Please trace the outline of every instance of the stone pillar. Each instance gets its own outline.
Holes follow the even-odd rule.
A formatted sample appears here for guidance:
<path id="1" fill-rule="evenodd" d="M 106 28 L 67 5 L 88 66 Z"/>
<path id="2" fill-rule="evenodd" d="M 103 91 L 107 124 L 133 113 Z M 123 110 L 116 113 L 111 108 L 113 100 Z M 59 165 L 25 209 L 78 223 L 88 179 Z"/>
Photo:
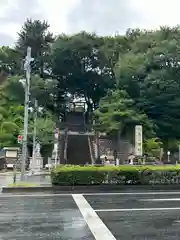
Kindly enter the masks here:
<path id="1" fill-rule="evenodd" d="M 52 166 L 56 166 L 55 165 L 56 151 L 58 150 L 58 143 L 54 143 L 54 147 L 52 153 L 52 158 L 51 163 L 52 161 Z"/>
<path id="2" fill-rule="evenodd" d="M 30 165 L 29 167 L 32 172 L 39 172 L 42 168 L 43 170 L 43 159 L 40 152 L 40 144 L 38 143 L 37 142 L 34 156 L 34 160 L 32 156 L 30 159 Z"/>

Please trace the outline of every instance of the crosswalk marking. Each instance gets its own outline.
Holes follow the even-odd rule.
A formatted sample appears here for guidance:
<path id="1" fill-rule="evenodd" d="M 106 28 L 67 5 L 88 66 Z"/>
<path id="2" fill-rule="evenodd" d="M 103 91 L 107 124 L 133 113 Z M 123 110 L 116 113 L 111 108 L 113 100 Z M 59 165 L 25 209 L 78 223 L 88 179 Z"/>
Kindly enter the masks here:
<path id="1" fill-rule="evenodd" d="M 116 240 L 116 239 L 112 234 L 110 231 L 102 221 L 97 214 L 90 205 L 87 201 L 83 196 L 82 194 L 73 194 L 72 196 L 78 207 L 84 219 L 89 227 L 96 240 Z"/>

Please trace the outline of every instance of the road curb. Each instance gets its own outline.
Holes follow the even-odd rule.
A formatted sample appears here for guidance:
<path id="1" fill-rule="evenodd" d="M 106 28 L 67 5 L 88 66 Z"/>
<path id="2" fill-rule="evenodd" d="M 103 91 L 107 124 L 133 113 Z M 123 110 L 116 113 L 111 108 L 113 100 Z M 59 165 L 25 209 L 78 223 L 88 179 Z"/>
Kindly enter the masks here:
<path id="1" fill-rule="evenodd" d="M 32 193 L 30 192 L 34 193 L 32 192 L 43 193 L 52 192 L 52 186 L 39 186 L 41 187 L 37 186 L 39 187 L 2 187 L 2 193 Z"/>
<path id="2" fill-rule="evenodd" d="M 180 184 L 176 184 L 172 185 L 105 185 L 85 186 L 46 186 L 26 187 L 2 187 L 2 193 L 36 193 L 34 192 L 41 193 L 90 193 L 107 192 L 111 193 L 116 192 L 123 192 L 144 191 L 148 191 L 152 190 L 152 191 L 156 190 L 157 191 L 175 190 L 180 191 Z"/>

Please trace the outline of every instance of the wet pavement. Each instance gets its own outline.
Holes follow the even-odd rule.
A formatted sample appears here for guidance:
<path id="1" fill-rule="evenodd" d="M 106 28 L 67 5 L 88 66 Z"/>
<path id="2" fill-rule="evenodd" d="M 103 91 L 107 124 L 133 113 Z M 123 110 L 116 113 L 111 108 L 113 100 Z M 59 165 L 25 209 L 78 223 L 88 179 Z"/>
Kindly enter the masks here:
<path id="1" fill-rule="evenodd" d="M 25 181 L 29 183 L 35 184 L 46 185 L 51 185 L 51 181 L 50 174 L 49 175 L 47 174 L 42 175 L 44 174 L 40 175 L 26 175 Z"/>
<path id="2" fill-rule="evenodd" d="M 9 172 L 7 173 L 0 173 L 0 190 L 1 188 L 1 187 L 6 186 L 9 184 L 12 184 L 13 182 L 13 173 Z M 21 180 L 20 179 L 20 174 L 17 174 L 17 181 Z"/>
<path id="3" fill-rule="evenodd" d="M 50 175 L 46 174 L 36 175 L 31 175 L 27 172 L 26 174 L 23 182 L 31 183 L 34 184 L 47 185 L 51 185 Z M 8 184 L 13 184 L 13 172 L 7 172 L 5 173 L 0 173 L 0 191 L 3 186 L 8 186 Z M 19 183 L 20 181 L 20 173 L 17 173 L 16 176 L 16 183 Z"/>
<path id="4" fill-rule="evenodd" d="M 94 240 L 94 239 L 90 231 L 71 196 L 67 197 L 63 196 L 13 196 L 9 197 L 0 197 L 0 239 L 6 240 L 10 240 L 14 239 L 19 240 L 29 239 L 30 240 L 43 239 L 51 240 L 49 239 L 76 240 L 84 239 Z"/>
<path id="5" fill-rule="evenodd" d="M 180 239 L 180 193 L 157 193 L 151 194 L 150 192 L 147 194 L 143 193 L 139 194 L 128 194 L 128 193 L 121 195 L 100 195 L 99 198 L 97 196 L 86 196 L 86 200 L 90 203 L 91 207 L 96 211 L 101 219 L 112 233 L 116 239 L 131 240 L 129 239 L 138 240 L 176 240 Z"/>
<path id="6" fill-rule="evenodd" d="M 145 192 L 122 193 L 72 194 L 58 194 L 54 195 L 48 194 L 18 195 L 10 195 L 0 194 L 0 239 L 5 240 L 22 240 L 26 239 L 32 240 L 41 239 L 80 240 L 78 239 L 91 240 L 132 240 L 176 240 L 180 239 L 180 192 L 152 192 L 149 191 Z"/>

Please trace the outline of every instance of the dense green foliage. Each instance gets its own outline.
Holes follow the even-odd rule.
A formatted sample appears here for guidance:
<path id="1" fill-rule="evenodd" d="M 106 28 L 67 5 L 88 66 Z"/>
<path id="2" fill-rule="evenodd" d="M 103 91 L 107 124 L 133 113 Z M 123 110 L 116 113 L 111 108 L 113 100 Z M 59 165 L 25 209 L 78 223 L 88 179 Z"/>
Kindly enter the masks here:
<path id="1" fill-rule="evenodd" d="M 24 90 L 21 83 L 19 81 L 20 78 L 18 76 L 14 77 L 9 77 L 5 83 L 0 86 L 0 147 L 9 146 L 13 146 L 17 145 L 17 136 L 22 133 L 23 128 L 24 102 Z M 35 97 L 38 100 L 39 104 L 44 110 L 38 113 L 37 130 L 37 138 L 40 140 L 41 144 L 52 144 L 54 138 L 54 134 L 55 122 L 56 118 L 53 110 L 55 109 L 53 99 L 50 94 L 57 90 L 56 89 L 53 81 L 45 81 L 41 78 L 37 76 L 33 76 L 31 80 L 31 99 L 30 106 L 33 110 Z M 28 129 L 29 137 L 29 143 L 32 144 L 33 124 L 33 112 L 29 114 L 29 131 Z"/>
<path id="2" fill-rule="evenodd" d="M 96 128 L 110 134 L 115 133 L 132 135 L 135 124 L 143 124 L 145 147 L 148 149 L 152 142 L 151 138 L 158 138 L 166 150 L 178 145 L 180 138 L 180 129 L 179 125 L 180 113 L 179 111 L 180 107 L 180 44 L 179 40 L 180 34 L 180 27 L 161 27 L 159 30 L 149 31 L 137 29 L 128 29 L 125 35 L 117 35 L 113 37 L 104 36 L 83 32 L 77 33 L 73 35 L 66 35 L 62 34 L 54 38 L 52 34 L 48 31 L 49 27 L 48 22 L 34 21 L 28 19 L 23 25 L 15 48 L 3 47 L 0 50 L 0 81 L 1 85 L 0 94 L 0 106 L 8 110 L 11 105 L 23 105 L 24 98 L 23 89 L 19 84 L 19 80 L 23 74 L 22 61 L 25 55 L 27 46 L 32 46 L 32 56 L 35 60 L 32 64 L 31 98 L 37 98 L 41 106 L 50 114 L 58 118 L 65 108 L 67 96 L 70 93 L 72 97 L 83 97 L 87 104 L 89 113 L 95 110 Z M 6 79 L 7 73 L 11 74 L 10 78 Z"/>
<path id="3" fill-rule="evenodd" d="M 48 23 L 44 21 L 42 22 L 39 20 L 32 21 L 31 19 L 27 19 L 18 35 L 19 35 L 19 37 L 16 46 L 17 52 L 21 53 L 21 56 L 25 56 L 27 51 L 27 47 L 30 46 L 32 49 L 32 54 L 34 58 L 34 61 L 32 65 L 33 72 L 36 73 L 40 74 L 41 77 L 45 77 L 45 71 L 49 70 L 48 69 L 48 60 L 49 56 L 48 55 L 50 48 L 52 42 L 54 41 L 53 34 L 48 31 L 49 27 Z"/>
<path id="4" fill-rule="evenodd" d="M 155 184 L 180 184 L 180 166 L 178 165 L 176 166 L 120 166 L 122 167 L 110 166 L 103 167 L 87 166 L 83 167 L 77 166 L 69 166 L 59 167 L 51 172 L 51 178 L 52 184 L 57 185 L 89 185 L 112 184 L 119 184 L 123 185 L 127 184 L 132 185 Z"/>
<path id="5" fill-rule="evenodd" d="M 112 88 L 115 82 L 113 77 L 112 70 L 106 57 L 105 53 L 102 49 L 102 45 L 104 44 L 104 39 L 99 37 L 94 34 L 89 34 L 85 32 L 81 32 L 72 36 L 62 35 L 58 37 L 53 46 L 52 53 L 52 69 L 53 73 L 59 81 L 59 88 L 62 88 L 72 94 L 80 96 L 85 98 L 87 103 L 90 110 L 98 104 L 101 97 L 106 93 L 108 88 Z"/>
<path id="6" fill-rule="evenodd" d="M 17 137 L 19 133 L 22 128 L 23 116 L 24 107 L 19 105 L 17 106 L 9 106 L 5 108 L 1 107 L 0 108 L 0 145 L 1 147 L 6 146 L 17 145 Z"/>
<path id="7" fill-rule="evenodd" d="M 134 102 L 128 95 L 124 90 L 116 90 L 114 91 L 109 92 L 106 96 L 102 98 L 99 104 L 99 108 L 95 111 L 96 122 L 96 126 L 99 130 L 104 131 L 106 128 L 106 132 L 110 132 L 108 133 L 119 131 L 121 135 L 122 134 L 124 133 L 126 134 L 130 133 L 131 136 L 134 132 L 134 129 L 135 125 L 139 125 L 139 124 L 143 125 L 144 129 L 144 133 L 146 133 L 146 136 L 153 134 L 153 126 L 151 122 L 148 118 L 147 115 L 139 111 Z"/>

